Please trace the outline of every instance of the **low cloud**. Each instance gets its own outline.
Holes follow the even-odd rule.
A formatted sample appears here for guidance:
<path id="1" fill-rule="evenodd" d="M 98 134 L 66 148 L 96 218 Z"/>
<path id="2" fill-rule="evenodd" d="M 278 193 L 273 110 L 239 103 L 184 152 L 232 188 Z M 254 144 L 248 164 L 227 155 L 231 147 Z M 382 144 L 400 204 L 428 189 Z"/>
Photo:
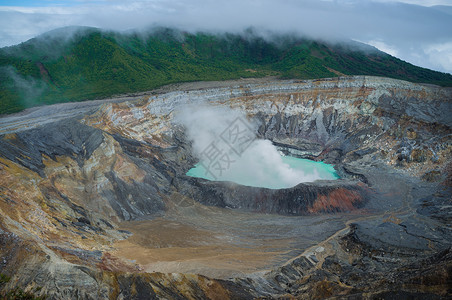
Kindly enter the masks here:
<path id="1" fill-rule="evenodd" d="M 438 44 L 433 44 L 424 46 L 423 50 L 426 54 L 428 58 L 429 62 L 434 68 L 439 69 L 443 68 L 448 71 L 452 70 L 452 41 Z"/>
<path id="2" fill-rule="evenodd" d="M 10 82 L 6 83 L 8 87 L 19 93 L 21 103 L 26 107 L 30 107 L 35 105 L 38 97 L 40 97 L 47 87 L 47 85 L 44 81 L 36 79 L 30 76 L 24 76 L 18 73 L 16 69 L 10 66 L 6 67 L 0 67 L 0 73 L 10 79 Z"/>
<path id="3" fill-rule="evenodd" d="M 279 1 L 265 0 L 256 1 L 232 0 L 228 1 L 196 0 L 163 1 L 157 0 L 122 2 L 124 1 L 109 0 L 111 1 L 75 2 L 80 4 L 68 7 L 0 7 L 0 47 L 20 42 L 44 32 L 58 27 L 80 25 L 119 30 L 127 30 L 155 25 L 176 27 L 183 30 L 221 32 L 225 31 L 240 32 L 250 26 L 278 33 L 295 33 L 306 36 L 336 41 L 352 39 L 371 44 L 400 58 L 421 66 L 452 73 L 452 66 L 449 59 L 452 53 L 447 45 L 452 42 L 452 18 L 450 14 L 450 6 L 440 7 L 428 7 L 415 4 L 432 5 L 448 3 L 443 1 L 404 1 L 412 4 L 389 1 L 351 0 L 283 0 Z M 447 58 L 437 58 L 438 54 Z"/>
<path id="4" fill-rule="evenodd" d="M 367 42 L 367 44 L 368 44 L 375 47 L 380 50 L 389 54 L 393 56 L 398 57 L 399 52 L 396 47 L 389 45 L 380 40 L 372 40 Z"/>

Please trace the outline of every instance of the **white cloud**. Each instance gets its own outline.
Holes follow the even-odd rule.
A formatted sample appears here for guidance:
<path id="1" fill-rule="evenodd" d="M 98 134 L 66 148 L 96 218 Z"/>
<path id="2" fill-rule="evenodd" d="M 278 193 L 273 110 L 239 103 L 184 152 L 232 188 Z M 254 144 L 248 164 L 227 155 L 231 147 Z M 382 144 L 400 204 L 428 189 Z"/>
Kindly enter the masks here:
<path id="1" fill-rule="evenodd" d="M 380 50 L 389 54 L 396 57 L 398 56 L 399 52 L 394 46 L 388 45 L 382 41 L 380 40 L 372 40 L 367 42 L 367 44 L 368 44 L 375 47 Z"/>
<path id="2" fill-rule="evenodd" d="M 31 14 L 72 14 L 76 13 L 81 10 L 85 10 L 86 12 L 86 9 L 81 8 L 53 7 L 30 7 L 10 6 L 0 6 L 0 11 L 9 12 L 17 12 Z"/>
<path id="3" fill-rule="evenodd" d="M 366 41 L 380 49 L 398 57 L 418 65 L 443 71 L 452 72 L 449 50 L 440 50 L 437 46 L 452 43 L 452 16 L 444 11 L 423 6 L 382 0 L 333 0 L 329 1 L 307 0 L 233 0 L 225 1 L 203 0 L 153 0 L 129 1 L 109 0 L 107 1 L 80 1 L 80 5 L 60 7 L 0 7 L 0 47 L 22 42 L 39 34 L 60 27 L 74 25 L 92 26 L 110 29 L 125 30 L 153 25 L 174 26 L 186 30 L 241 31 L 245 28 L 251 26 L 279 32 L 292 32 L 325 39 L 351 39 Z M 407 0 L 406 2 L 425 5 L 445 4 L 445 1 L 423 1 Z"/>
<path id="4" fill-rule="evenodd" d="M 423 49 L 428 58 L 431 65 L 439 69 L 452 70 L 452 42 L 446 42 L 448 43 L 436 44 L 427 46 Z"/>
<path id="5" fill-rule="evenodd" d="M 402 2 L 404 3 L 418 5 L 425 6 L 444 5 L 452 5 L 452 1 L 450 0 L 402 0 L 397 2 Z M 374 0 L 377 2 L 396 2 L 393 0 Z"/>

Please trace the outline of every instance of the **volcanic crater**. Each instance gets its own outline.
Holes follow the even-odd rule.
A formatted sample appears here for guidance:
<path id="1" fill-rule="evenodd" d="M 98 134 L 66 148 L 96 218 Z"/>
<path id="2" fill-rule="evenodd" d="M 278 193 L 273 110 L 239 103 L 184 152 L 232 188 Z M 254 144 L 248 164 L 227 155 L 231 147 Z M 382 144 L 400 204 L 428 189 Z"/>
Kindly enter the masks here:
<path id="1" fill-rule="evenodd" d="M 177 84 L 150 92 L 103 100 L 41 107 L 0 119 L 1 221 L 0 225 L 1 269 L 13 278 L 6 287 L 20 286 L 54 298 L 126 298 L 138 295 L 210 299 L 298 296 L 309 289 L 318 295 L 382 295 L 386 292 L 400 291 L 406 295 L 445 296 L 450 293 L 452 228 L 451 181 L 452 89 L 378 77 L 356 76 L 316 80 L 243 79 L 239 81 Z M 188 105 L 223 107 L 240 112 L 257 125 L 256 138 L 269 140 L 284 155 L 320 161 L 334 165 L 340 179 L 301 183 L 291 188 L 275 189 L 248 186 L 187 176 L 187 171 L 199 162 L 185 128 L 174 121 L 175 110 Z"/>

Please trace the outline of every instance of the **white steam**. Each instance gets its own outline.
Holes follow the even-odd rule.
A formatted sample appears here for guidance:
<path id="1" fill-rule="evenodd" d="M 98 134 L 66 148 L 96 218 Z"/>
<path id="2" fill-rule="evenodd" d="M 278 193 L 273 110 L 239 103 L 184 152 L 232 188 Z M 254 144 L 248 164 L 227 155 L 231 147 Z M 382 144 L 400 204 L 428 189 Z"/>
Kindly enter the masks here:
<path id="1" fill-rule="evenodd" d="M 176 122 L 184 126 L 189 139 L 193 142 L 193 148 L 194 154 L 209 171 L 205 178 L 223 181 L 232 181 L 246 185 L 273 188 L 286 188 L 294 186 L 302 182 L 311 182 L 321 178 L 315 170 L 312 174 L 307 174 L 301 170 L 292 168 L 289 164 L 284 163 L 282 158 L 276 147 L 268 140 L 256 139 L 255 134 L 257 126 L 248 121 L 244 113 L 224 107 L 200 106 L 187 106 L 177 112 L 175 118 Z M 236 121 L 240 119 L 241 131 L 247 130 L 253 138 L 239 153 L 233 151 L 230 144 L 221 138 Z M 214 147 L 228 158 L 221 161 L 222 168 L 219 172 L 206 155 L 210 146 Z"/>

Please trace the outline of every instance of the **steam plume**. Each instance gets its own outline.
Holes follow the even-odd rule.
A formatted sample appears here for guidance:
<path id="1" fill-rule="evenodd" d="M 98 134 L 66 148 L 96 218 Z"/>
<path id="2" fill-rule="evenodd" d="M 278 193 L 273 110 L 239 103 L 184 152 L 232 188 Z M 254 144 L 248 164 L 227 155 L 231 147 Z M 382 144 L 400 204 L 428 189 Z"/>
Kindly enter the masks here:
<path id="1" fill-rule="evenodd" d="M 203 106 L 199 107 L 188 106 L 178 111 L 175 117 L 176 122 L 184 126 L 189 139 L 193 142 L 193 148 L 194 154 L 206 169 L 206 178 L 224 181 L 232 181 L 247 185 L 274 188 L 288 188 L 302 182 L 310 182 L 321 178 L 316 171 L 312 174 L 307 174 L 301 170 L 291 168 L 288 164 L 284 163 L 276 147 L 268 140 L 256 139 L 255 134 L 257 125 L 248 121 L 244 113 L 224 107 Z M 234 124 L 239 124 L 238 132 L 248 130 L 250 141 L 239 151 L 226 140 L 228 131 L 233 129 Z M 206 154 L 213 149 L 223 151 L 216 157 L 220 159 L 224 155 L 221 162 L 222 168 L 220 172 Z"/>

